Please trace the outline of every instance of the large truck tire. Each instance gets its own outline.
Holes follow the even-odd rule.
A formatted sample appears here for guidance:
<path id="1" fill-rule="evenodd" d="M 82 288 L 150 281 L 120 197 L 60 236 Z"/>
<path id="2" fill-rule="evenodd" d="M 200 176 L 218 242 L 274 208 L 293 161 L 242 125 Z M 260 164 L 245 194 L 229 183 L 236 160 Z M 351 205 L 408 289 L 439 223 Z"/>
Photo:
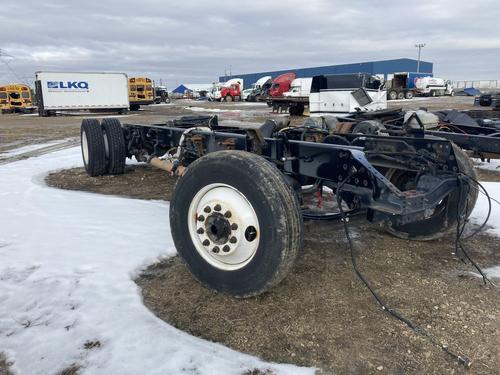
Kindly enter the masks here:
<path id="1" fill-rule="evenodd" d="M 390 90 L 388 94 L 388 99 L 391 100 L 396 100 L 398 96 L 398 95 L 397 91 L 393 90 Z"/>
<path id="2" fill-rule="evenodd" d="M 83 119 L 81 125 L 81 143 L 82 157 L 84 162 L 84 166 L 88 175 L 93 177 L 103 175 L 107 172 L 106 163 L 106 158 L 105 143 L 101 126 L 98 120 L 94 119 Z"/>
<path id="3" fill-rule="evenodd" d="M 480 106 L 491 106 L 492 104 L 492 96 L 487 94 L 488 95 L 481 95 L 479 101 Z"/>
<path id="4" fill-rule="evenodd" d="M 123 131 L 119 120 L 114 118 L 107 118 L 102 120 L 101 124 L 102 128 L 105 145 L 107 173 L 112 174 L 124 174 L 126 156 L 125 141 Z"/>
<path id="5" fill-rule="evenodd" d="M 207 155 L 193 162 L 176 184 L 170 205 L 170 223 L 172 236 L 178 253 L 196 279 L 209 288 L 237 297 L 248 297 L 262 293 L 280 282 L 292 268 L 302 243 L 302 220 L 299 203 L 296 195 L 282 173 L 271 163 L 257 155 L 242 151 L 219 151 Z"/>
<path id="6" fill-rule="evenodd" d="M 435 208 L 433 213 L 429 218 L 419 221 L 407 224 L 396 226 L 390 226 L 386 228 L 390 233 L 400 238 L 425 241 L 438 239 L 448 235 L 457 229 L 457 209 L 459 205 L 460 193 L 458 190 L 453 192 L 448 196 Z M 409 190 L 413 188 L 415 173 L 391 169 L 386 173 L 386 177 L 397 187 L 401 190 Z M 477 178 L 472 162 L 466 153 L 456 145 L 452 144 L 460 172 L 476 180 Z M 469 181 L 468 186 L 465 190 L 467 194 L 462 197 L 462 202 L 467 202 L 465 218 L 469 217 L 476 203 L 478 196 L 478 188 L 475 183 Z"/>
<path id="7" fill-rule="evenodd" d="M 298 103 L 297 106 L 296 115 L 298 116 L 302 116 L 304 112 L 305 108 L 303 103 Z"/>
<path id="8" fill-rule="evenodd" d="M 415 96 L 414 95 L 413 91 L 409 90 L 410 91 L 406 91 L 405 94 L 405 98 L 407 99 L 411 99 Z"/>
<path id="9" fill-rule="evenodd" d="M 291 116 L 300 116 L 297 106 L 293 105 L 289 106 L 289 107 L 288 111 Z"/>
<path id="10" fill-rule="evenodd" d="M 397 99 L 401 100 L 405 98 L 405 93 L 403 91 L 399 91 L 397 94 Z"/>

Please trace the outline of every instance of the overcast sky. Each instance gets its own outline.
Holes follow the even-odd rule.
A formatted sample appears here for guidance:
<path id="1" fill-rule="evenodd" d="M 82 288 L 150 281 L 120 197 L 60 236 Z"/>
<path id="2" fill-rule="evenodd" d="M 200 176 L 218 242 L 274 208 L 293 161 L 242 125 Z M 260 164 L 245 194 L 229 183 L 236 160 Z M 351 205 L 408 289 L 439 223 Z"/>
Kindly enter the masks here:
<path id="1" fill-rule="evenodd" d="M 168 83 L 169 88 L 179 83 L 211 83 L 231 67 L 233 74 L 270 70 L 327 65 L 417 56 L 416 42 L 425 42 L 426 46 L 422 51 L 422 60 L 434 62 L 434 75 L 451 79 L 500 79 L 500 0 L 415 0 L 411 1 L 367 0 L 258 0 L 246 1 L 224 0 L 138 0 L 134 1 L 120 0 L 79 1 L 67 0 L 37 0 L 7 1 L 3 0 L 0 14 L 0 48 L 13 57 L 4 58 L 15 73 L 0 61 L 0 83 L 17 81 L 16 75 L 31 82 L 37 70 L 92 71 L 120 71 L 132 75 L 145 75 Z"/>

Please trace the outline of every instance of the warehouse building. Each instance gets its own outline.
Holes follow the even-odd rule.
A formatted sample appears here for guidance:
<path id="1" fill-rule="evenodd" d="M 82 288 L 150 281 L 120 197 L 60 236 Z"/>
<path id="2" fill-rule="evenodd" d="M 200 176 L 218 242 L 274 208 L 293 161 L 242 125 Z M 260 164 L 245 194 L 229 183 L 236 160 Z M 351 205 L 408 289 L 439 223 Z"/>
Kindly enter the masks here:
<path id="1" fill-rule="evenodd" d="M 387 75 L 397 72 L 417 72 L 418 61 L 414 59 L 400 58 L 401 59 L 385 60 L 357 63 L 316 67 L 291 69 L 275 71 L 262 72 L 243 74 L 237 74 L 230 76 L 223 76 L 219 77 L 219 82 L 224 82 L 235 77 L 242 78 L 244 82 L 244 87 L 249 89 L 260 77 L 272 75 L 273 79 L 281 74 L 289 72 L 296 72 L 297 78 L 312 77 L 316 75 L 329 74 L 364 73 L 383 75 L 387 79 Z M 433 74 L 433 63 L 424 61 L 420 61 L 419 72 Z"/>

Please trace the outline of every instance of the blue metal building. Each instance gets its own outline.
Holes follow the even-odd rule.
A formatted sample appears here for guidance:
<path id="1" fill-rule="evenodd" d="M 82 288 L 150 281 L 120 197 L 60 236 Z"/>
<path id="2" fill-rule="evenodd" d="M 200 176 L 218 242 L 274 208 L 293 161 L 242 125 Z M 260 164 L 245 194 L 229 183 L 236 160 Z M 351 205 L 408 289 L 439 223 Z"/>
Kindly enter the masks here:
<path id="1" fill-rule="evenodd" d="M 312 77 L 316 75 L 327 74 L 365 73 L 374 74 L 383 74 L 386 79 L 388 74 L 398 72 L 417 72 L 417 60 L 405 58 L 399 58 L 401 59 L 386 60 L 358 63 L 305 68 L 301 68 L 284 70 L 243 74 L 238 74 L 230 76 L 223 76 L 219 77 L 219 82 L 224 82 L 232 78 L 238 77 L 244 79 L 244 87 L 248 88 L 260 78 L 264 76 L 272 76 L 274 78 L 284 73 L 293 72 L 297 73 L 297 78 Z M 433 71 L 433 63 L 424 61 L 420 61 L 420 72 L 432 75 Z"/>

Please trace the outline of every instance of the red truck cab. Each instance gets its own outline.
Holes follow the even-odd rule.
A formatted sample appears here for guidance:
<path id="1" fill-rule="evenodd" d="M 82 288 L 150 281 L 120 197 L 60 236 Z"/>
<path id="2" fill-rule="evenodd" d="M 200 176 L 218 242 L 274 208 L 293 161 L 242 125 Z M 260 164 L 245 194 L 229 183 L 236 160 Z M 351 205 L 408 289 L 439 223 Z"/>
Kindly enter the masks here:
<path id="1" fill-rule="evenodd" d="M 226 101 L 241 100 L 241 92 L 243 88 L 243 80 L 238 78 L 232 79 L 226 82 L 222 87 L 220 93 L 220 101 Z"/>
<path id="2" fill-rule="evenodd" d="M 269 90 L 269 97 L 279 97 L 283 96 L 283 93 L 289 91 L 292 82 L 296 77 L 296 73 L 290 72 L 281 75 L 274 79 L 271 86 Z"/>

